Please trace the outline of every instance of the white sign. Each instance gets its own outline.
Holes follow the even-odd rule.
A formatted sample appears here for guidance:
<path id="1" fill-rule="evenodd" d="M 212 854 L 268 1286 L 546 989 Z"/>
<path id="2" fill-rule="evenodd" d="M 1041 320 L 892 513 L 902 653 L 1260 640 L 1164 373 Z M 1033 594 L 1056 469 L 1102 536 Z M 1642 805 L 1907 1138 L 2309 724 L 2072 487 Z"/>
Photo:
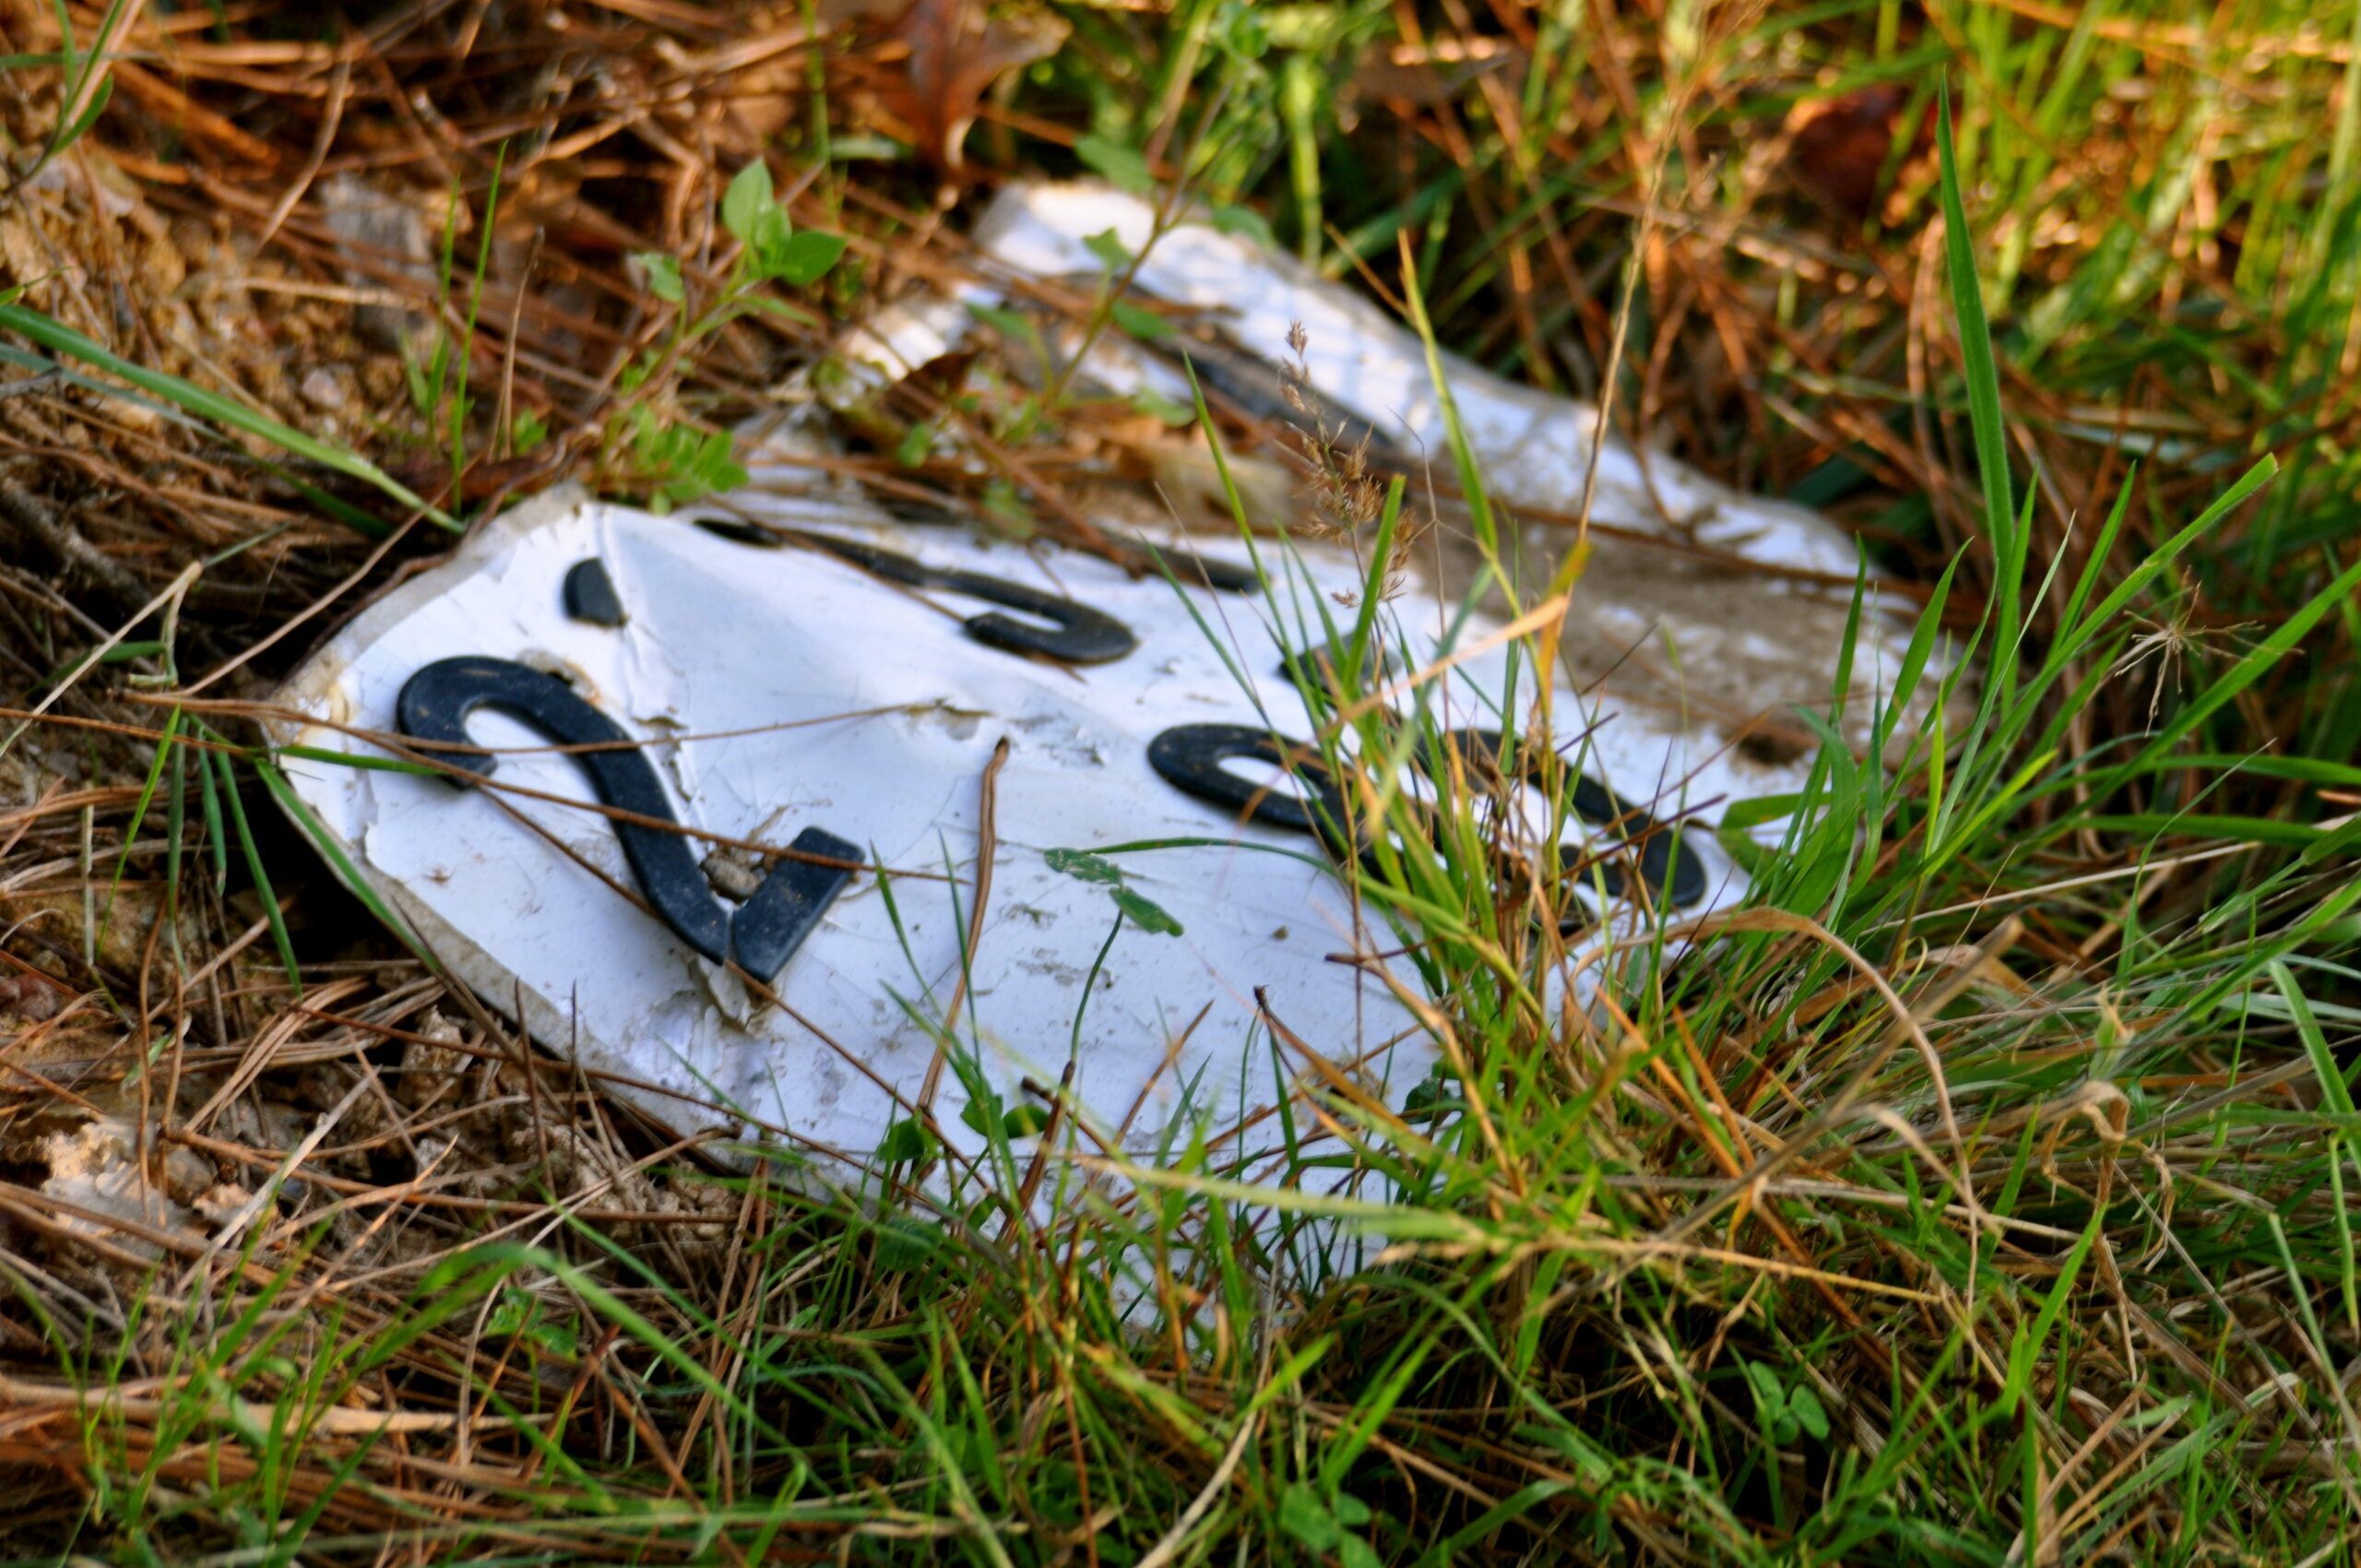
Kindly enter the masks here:
<path id="1" fill-rule="evenodd" d="M 822 393 L 838 403 L 903 376 L 956 347 L 975 327 L 974 307 L 1020 303 L 1027 283 L 1056 279 L 1070 298 L 1104 287 L 1107 237 L 1139 257 L 1132 289 L 1169 307 L 1189 330 L 1153 347 L 1106 331 L 1092 339 L 1082 366 L 1090 379 L 1120 392 L 1146 391 L 1186 407 L 1192 397 L 1181 356 L 1193 356 L 1204 379 L 1300 427 L 1312 422 L 1279 401 L 1282 360 L 1349 429 L 1366 429 L 1405 463 L 1418 498 L 1425 473 L 1450 477 L 1452 446 L 1433 370 L 1438 362 L 1488 492 L 1512 524 L 1500 542 L 1525 582 L 1548 581 L 1575 535 L 1570 525 L 1587 495 L 1590 552 L 1565 630 L 1564 651 L 1578 684 L 1603 682 L 1626 717 L 1748 741 L 1757 759 L 1792 759 L 1815 742 L 1792 708 L 1827 708 L 1860 562 L 1856 540 L 1808 508 L 1732 489 L 1666 454 L 1634 446 L 1602 426 L 1597 408 L 1503 379 L 1445 351 L 1431 362 L 1422 341 L 1367 298 L 1186 211 L 1159 232 L 1155 204 L 1099 183 L 1013 184 L 992 201 L 970 238 L 984 265 L 945 294 L 922 291 L 884 310 L 849 339 Z M 1915 609 L 1871 572 L 1872 612 L 1860 623 L 1843 732 L 1857 746 L 1869 742 L 1871 702 L 1901 668 L 1911 625 L 1889 611 Z M 1043 324 L 1053 354 L 1080 349 L 1078 329 Z M 1939 647 L 1916 702 L 1922 710 L 1950 663 Z M 1452 526 L 1440 526 L 1443 571 L 1453 570 Z M 1747 794 L 1783 788 L 1772 774 L 1758 774 Z M 1276 515 L 1253 518 L 1259 528 L 1290 522 Z M 1207 357 L 1206 334 L 1224 350 Z"/>
<path id="2" fill-rule="evenodd" d="M 1234 1127 L 1280 1094 L 1264 1016 L 1398 1105 L 1433 1063 L 1432 1046 L 1374 971 L 1418 990 L 1398 931 L 1357 920 L 1299 793 L 1267 785 L 1272 734 L 1311 739 L 1263 596 L 1138 576 L 1081 553 L 979 544 L 962 530 L 900 526 L 857 508 L 734 497 L 770 547 L 624 508 L 550 496 L 485 526 L 449 563 L 406 584 L 341 633 L 284 694 L 317 722 L 282 739 L 367 757 L 434 755 L 487 777 L 472 789 L 449 778 L 291 760 L 296 790 L 374 888 L 457 974 L 551 1046 L 654 1087 L 637 1098 L 670 1125 L 780 1132 L 857 1164 L 922 1100 L 955 1146 L 980 1144 L 962 1108 L 985 1086 L 1010 1110 L 1064 1091 L 1091 1144 L 1150 1152 L 1180 1115 Z M 1594 820 L 1609 802 L 1667 820 L 1760 787 L 1684 737 L 1631 724 L 1560 690 L 1557 721 Z M 1426 684 L 1440 726 L 1491 731 L 1509 652 L 1489 622 L 1414 592 L 1394 602 L 1406 669 L 1476 650 Z M 1687 913 L 1727 905 L 1740 883 L 1708 831 L 1646 837 L 1638 869 Z M 1307 574 L 1280 594 L 1291 615 L 1361 584 L 1343 552 L 1306 548 L 1292 569 L 1271 549 L 1266 565 Z M 981 1068 L 976 1085 L 937 1060 L 948 1037 Z M 1246 566 L 1244 549 L 1191 542 L 1214 565 Z M 771 1003 L 718 961 L 728 956 L 777 992 Z M 1639 818 L 1593 828 L 1608 849 Z M 803 851 L 762 866 L 757 849 Z"/>
<path id="3" fill-rule="evenodd" d="M 1150 1155 L 1180 1120 L 1245 1130 L 1226 1156 L 1278 1141 L 1269 1109 L 1307 1064 L 1274 1050 L 1272 1024 L 1397 1105 L 1434 1063 L 1433 1045 L 1395 995 L 1419 992 L 1402 932 L 1358 915 L 1315 826 L 1322 811 L 1273 766 L 1278 741 L 1313 738 L 1281 647 L 1304 647 L 1314 602 L 1357 597 L 1363 573 L 1341 548 L 1263 540 L 1289 636 L 1261 596 L 1216 587 L 1173 557 L 1182 587 L 1087 556 L 895 524 L 858 502 L 755 492 L 728 498 L 738 534 L 554 495 L 485 526 L 448 564 L 405 585 L 338 636 L 285 694 L 314 723 L 280 739 L 379 758 L 392 748 L 474 769 L 481 783 L 306 762 L 290 765 L 299 793 L 368 881 L 464 980 L 551 1046 L 647 1087 L 626 1090 L 672 1125 L 795 1139 L 857 1169 L 919 1107 L 955 1146 L 976 1150 L 984 1095 L 1003 1111 L 1064 1102 L 1089 1146 Z M 1642 837 L 1634 873 L 1680 915 L 1729 906 L 1743 885 L 1709 830 L 1731 802 L 1796 788 L 1804 762 L 1738 744 L 1758 715 L 1825 699 L 1845 624 L 1852 543 L 1810 512 L 1743 495 L 1610 438 L 1593 458 L 1596 410 L 1508 384 L 1444 355 L 1442 370 L 1493 494 L 1530 514 L 1503 545 L 1544 578 L 1571 536 L 1538 514 L 1572 512 L 1588 486 L 1597 531 L 1553 666 L 1555 742 L 1580 778 L 1572 804 L 1602 849 L 1649 819 L 1690 827 Z M 1446 436 L 1423 345 L 1351 293 L 1198 220 L 1157 233 L 1150 206 L 1101 185 L 1012 186 L 975 232 L 984 274 L 951 294 L 916 294 L 853 335 L 823 395 L 855 399 L 946 351 L 1026 279 L 1095 275 L 1107 234 L 1144 255 L 1136 285 L 1266 361 L 1304 324 L 1308 384 L 1401 451 L 1440 460 Z M 1462 612 L 1465 549 L 1392 605 L 1401 671 L 1456 660 L 1409 695 L 1476 750 L 1493 730 L 1508 653 L 1497 620 Z M 1104 336 L 1083 367 L 1101 386 L 1186 396 L 1177 359 Z M 1900 662 L 1902 628 L 1875 613 L 1862 628 L 1856 690 L 1874 691 Z M 1177 540 L 1235 579 L 1249 564 L 1238 539 Z M 1643 923 L 1631 899 L 1608 898 L 1606 932 Z"/>

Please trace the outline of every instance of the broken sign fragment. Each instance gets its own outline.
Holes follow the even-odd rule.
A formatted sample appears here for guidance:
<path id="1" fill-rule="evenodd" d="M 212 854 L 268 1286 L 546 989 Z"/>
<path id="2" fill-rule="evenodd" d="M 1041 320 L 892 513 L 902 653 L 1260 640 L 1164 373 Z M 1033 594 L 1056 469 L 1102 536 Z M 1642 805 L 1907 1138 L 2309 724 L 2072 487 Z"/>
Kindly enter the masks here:
<path id="1" fill-rule="evenodd" d="M 979 218 L 970 239 L 986 266 L 943 292 L 911 292 L 854 331 L 814 389 L 831 406 L 845 408 L 965 349 L 980 320 L 1013 322 L 1057 374 L 1159 405 L 1192 409 L 1197 389 L 1271 425 L 1311 426 L 1328 446 L 1410 477 L 1413 496 L 1430 492 L 1461 436 L 1502 520 L 1497 545 L 1481 545 L 1443 503 L 1431 554 L 1442 591 L 1455 595 L 1498 557 L 1525 584 L 1549 581 L 1578 538 L 1587 552 L 1561 636 L 1575 683 L 1604 683 L 1622 712 L 1719 738 L 1772 762 L 1794 758 L 1818 744 L 1797 707 L 1827 714 L 1854 745 L 1868 743 L 1876 705 L 1909 663 L 1910 621 L 1891 612 L 1902 590 L 1864 567 L 1857 540 L 1809 508 L 1733 490 L 1667 454 L 1621 439 L 1596 407 L 1502 378 L 1424 342 L 1372 302 L 1205 211 L 1167 210 L 1157 199 L 1098 183 L 1014 183 Z M 1131 291 L 1180 327 L 1148 339 L 1017 315 L 1032 283 L 1105 284 L 1104 250 L 1137 258 L 1125 273 Z M 1309 506 L 1249 488 L 1257 529 L 1291 529 Z M 1949 648 L 1938 645 L 1912 704 L 1922 713 L 1949 666 Z M 1853 702 L 1832 706 L 1834 673 L 1850 648 Z M 1864 587 L 1869 612 L 1855 622 L 1851 589 Z M 1169 442 L 1175 464 L 1192 445 Z"/>
<path id="2" fill-rule="evenodd" d="M 981 542 L 958 528 L 901 525 L 863 505 L 734 495 L 729 532 L 554 493 L 485 525 L 448 561 L 372 606 L 295 677 L 284 696 L 311 721 L 282 727 L 293 788 L 359 872 L 455 974 L 554 1050 L 570 1049 L 667 1123 L 799 1144 L 849 1174 L 914 1115 L 968 1154 L 982 1143 L 965 1113 L 981 1097 L 1036 1120 L 1057 1098 L 1090 1145 L 1151 1159 L 1180 1126 L 1230 1129 L 1245 1169 L 1279 1133 L 1264 1112 L 1298 1068 L 1274 1066 L 1273 1023 L 1394 1106 L 1430 1073 L 1435 1048 L 1400 997 L 1419 994 L 1402 939 L 1339 884 L 1336 784 L 1320 770 L 1300 689 L 1272 671 L 1303 660 L 1277 628 L 1366 579 L 1346 549 L 1308 544 L 1286 554 L 1284 582 L 1251 596 L 1073 552 Z M 1751 787 L 1726 758 L 1560 688 L 1554 699 L 1577 793 L 1566 829 L 1596 854 L 1623 854 L 1648 888 L 1598 905 L 1601 932 L 1727 906 L 1744 884 L 1702 825 Z M 1396 663 L 1466 756 L 1490 757 L 1514 645 L 1498 624 L 1434 595 L 1389 603 Z M 569 613 L 569 571 L 597 559 L 631 614 L 619 627 Z M 441 777 L 317 761 L 336 752 L 436 760 Z M 1242 548 L 1195 542 L 1220 578 L 1255 577 Z M 1518 780 L 1477 781 L 1505 800 Z"/>

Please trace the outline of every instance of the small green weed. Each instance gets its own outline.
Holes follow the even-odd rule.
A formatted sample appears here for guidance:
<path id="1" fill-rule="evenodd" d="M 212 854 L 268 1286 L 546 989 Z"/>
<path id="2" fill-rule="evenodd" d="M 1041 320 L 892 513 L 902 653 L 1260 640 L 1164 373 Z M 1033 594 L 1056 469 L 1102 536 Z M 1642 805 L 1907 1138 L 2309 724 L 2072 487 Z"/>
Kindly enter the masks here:
<path id="1" fill-rule="evenodd" d="M 622 376 L 619 404 L 608 419 L 600 465 L 660 513 L 746 482 L 727 433 L 700 428 L 679 416 L 663 394 L 669 373 L 696 346 L 732 322 L 757 312 L 808 324 L 810 314 L 774 296 L 773 288 L 806 289 L 819 282 L 837 265 L 848 244 L 842 235 L 795 228 L 777 196 L 768 165 L 757 158 L 732 177 L 722 198 L 720 216 L 725 230 L 740 246 L 715 296 L 691 309 L 690 289 L 678 258 L 658 252 L 641 253 L 634 258 L 651 297 L 674 310 L 672 327 L 663 344 L 651 348 Z"/>

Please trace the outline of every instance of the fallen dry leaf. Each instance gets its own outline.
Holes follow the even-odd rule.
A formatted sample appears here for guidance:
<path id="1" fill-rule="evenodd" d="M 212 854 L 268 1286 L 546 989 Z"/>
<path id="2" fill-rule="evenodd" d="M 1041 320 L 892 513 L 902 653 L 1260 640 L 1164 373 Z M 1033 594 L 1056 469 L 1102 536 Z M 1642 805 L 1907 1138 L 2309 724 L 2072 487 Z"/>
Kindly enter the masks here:
<path id="1" fill-rule="evenodd" d="M 1797 184 L 1809 193 L 1854 217 L 1866 216 L 1878 202 L 1882 176 L 1894 148 L 1910 91 L 1899 83 L 1872 85 L 1844 95 L 1800 102 L 1788 117 L 1790 140 L 1787 165 Z M 1911 156 L 1917 155 L 1927 129 L 1923 114 L 1911 135 Z"/>
<path id="2" fill-rule="evenodd" d="M 982 97 L 1003 75 L 1055 53 L 1070 29 L 1062 19 L 1042 12 L 989 18 L 979 0 L 913 0 L 890 34 L 908 47 L 902 82 L 881 91 L 882 106 L 908 127 L 916 146 L 940 169 L 953 172 L 962 168 L 964 137 L 977 114 Z"/>
<path id="3" fill-rule="evenodd" d="M 0 1012 L 11 1012 L 28 1022 L 42 1022 L 54 1016 L 64 1005 L 64 993 L 58 983 L 35 972 L 0 976 Z"/>

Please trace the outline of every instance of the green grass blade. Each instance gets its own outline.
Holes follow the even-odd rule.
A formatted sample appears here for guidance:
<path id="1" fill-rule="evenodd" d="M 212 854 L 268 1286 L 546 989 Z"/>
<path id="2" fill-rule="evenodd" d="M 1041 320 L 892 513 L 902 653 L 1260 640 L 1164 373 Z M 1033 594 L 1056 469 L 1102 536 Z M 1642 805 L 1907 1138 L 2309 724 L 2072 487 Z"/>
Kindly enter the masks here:
<path id="1" fill-rule="evenodd" d="M 219 792 L 264 909 L 266 917 L 294 995 L 303 995 L 299 962 L 280 908 L 240 797 L 231 763 L 228 754 L 217 752 L 210 755 L 218 776 Z"/>
<path id="2" fill-rule="evenodd" d="M 393 934 L 431 970 L 439 970 L 438 965 L 404 921 L 380 896 L 276 766 L 267 760 L 254 758 L 251 765 L 267 790 L 331 867 L 340 883 Z"/>
<path id="3" fill-rule="evenodd" d="M 373 486 L 401 505 L 420 513 L 439 527 L 457 533 L 462 525 L 356 454 L 299 432 L 226 396 L 197 386 L 183 378 L 150 370 L 119 356 L 91 339 L 47 315 L 18 303 L 0 304 L 0 330 L 13 331 L 53 351 L 92 366 L 175 405 L 193 415 L 269 442 L 292 454 Z"/>
<path id="4" fill-rule="evenodd" d="M 1974 240 L 1964 207 L 1948 89 L 1940 93 L 1938 141 L 1948 278 L 1957 322 L 1974 441 L 1984 495 L 1985 526 L 1993 549 L 1998 614 L 1994 679 L 2005 690 L 2014 686 L 2013 666 L 2022 612 L 2019 600 L 2026 545 L 2014 505 L 1998 371 L 1983 304 Z"/>

